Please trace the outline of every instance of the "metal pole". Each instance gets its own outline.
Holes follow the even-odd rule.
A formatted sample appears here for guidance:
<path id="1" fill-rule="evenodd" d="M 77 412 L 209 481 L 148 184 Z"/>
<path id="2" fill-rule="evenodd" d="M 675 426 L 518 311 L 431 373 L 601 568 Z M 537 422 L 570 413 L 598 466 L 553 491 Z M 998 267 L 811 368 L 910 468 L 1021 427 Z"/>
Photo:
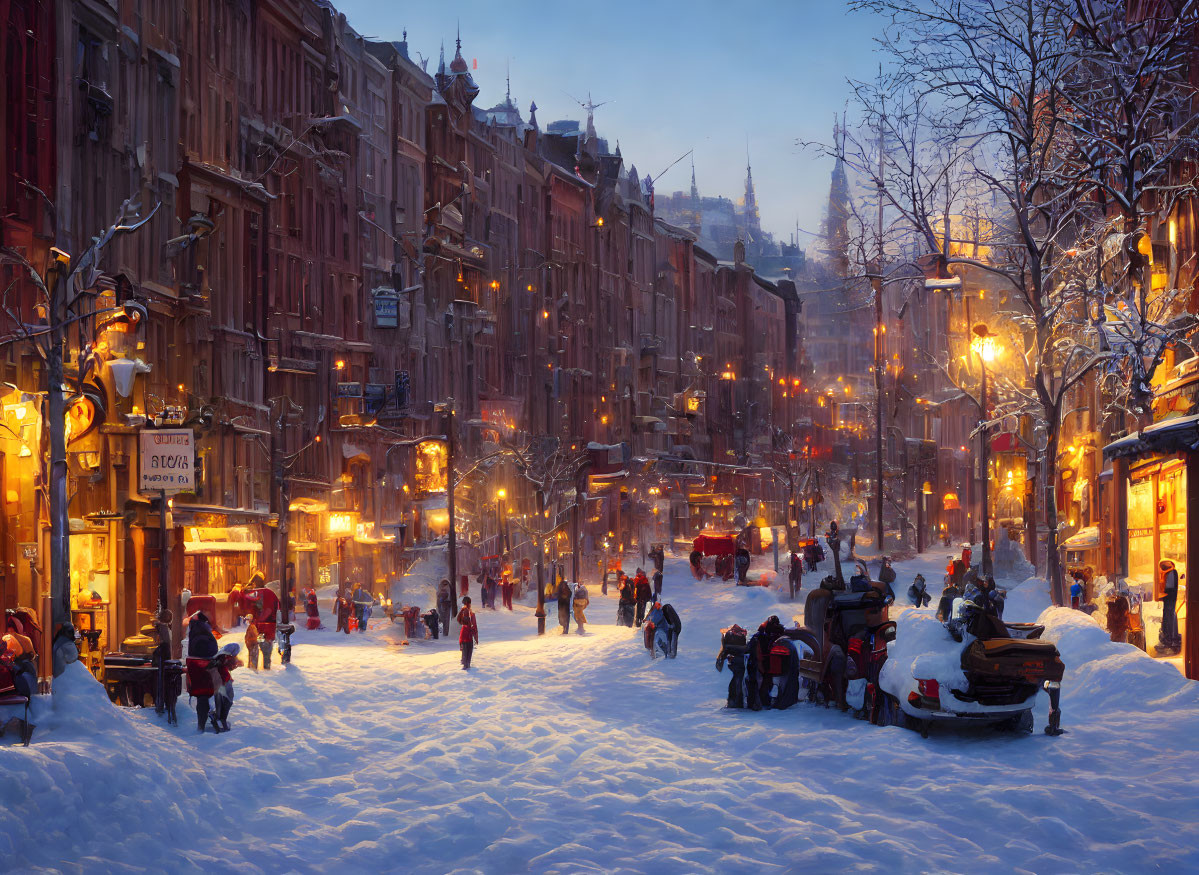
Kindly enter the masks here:
<path id="1" fill-rule="evenodd" d="M 989 443 L 987 421 L 988 401 L 987 368 L 980 349 L 979 354 L 981 365 L 981 411 L 980 436 L 982 444 L 980 454 L 982 489 L 982 506 L 981 511 L 982 533 L 982 570 L 985 575 L 992 572 L 989 524 Z"/>
<path id="2" fill-rule="evenodd" d="M 923 531 L 924 525 L 924 505 L 926 496 L 924 495 L 923 486 L 924 468 L 917 469 L 921 472 L 916 479 L 916 490 L 915 494 L 916 512 L 917 517 L 916 524 L 916 553 L 923 553 L 924 545 Z"/>
<path id="3" fill-rule="evenodd" d="M 167 543 L 167 516 L 168 498 L 165 490 L 160 490 L 159 516 L 160 563 L 157 614 L 159 622 L 166 622 L 165 618 L 167 610 L 168 596 L 169 566 L 169 551 Z"/>
<path id="4" fill-rule="evenodd" d="M 538 489 L 536 493 L 538 518 L 537 529 L 540 535 L 537 541 L 537 605 L 535 615 L 537 619 L 538 635 L 545 634 L 546 621 L 544 583 L 544 510 L 545 498 L 543 490 Z"/>
<path id="5" fill-rule="evenodd" d="M 455 494 L 455 451 L 456 445 L 453 400 L 451 397 L 447 402 L 446 411 L 447 454 L 447 508 L 449 517 L 448 538 L 448 566 L 451 588 L 452 611 L 456 616 L 458 609 L 456 539 Z M 452 352 L 450 357 L 452 362 Z"/>
<path id="6" fill-rule="evenodd" d="M 884 326 L 882 290 L 884 205 L 883 196 L 884 144 L 882 121 L 880 121 L 878 148 L 879 149 L 877 191 L 878 196 L 877 261 L 872 283 L 874 288 L 875 334 L 874 357 L 874 372 L 876 395 L 876 424 L 875 447 L 876 456 L 875 475 L 875 491 L 876 543 L 880 555 L 885 552 L 884 536 L 882 435 L 883 408 L 884 404 L 882 375 Z"/>

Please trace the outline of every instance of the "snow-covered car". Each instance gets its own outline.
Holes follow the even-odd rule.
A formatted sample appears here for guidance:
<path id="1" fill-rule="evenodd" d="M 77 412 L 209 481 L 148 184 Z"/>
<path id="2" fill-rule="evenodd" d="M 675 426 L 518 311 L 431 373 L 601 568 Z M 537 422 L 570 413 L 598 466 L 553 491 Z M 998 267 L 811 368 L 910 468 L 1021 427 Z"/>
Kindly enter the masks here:
<path id="1" fill-rule="evenodd" d="M 932 722 L 1002 724 L 1007 728 L 1024 731 L 1032 729 L 1032 709 L 1043 684 L 1060 684 L 1064 668 L 1055 644 L 1038 639 L 1044 628 L 1031 624 L 1007 624 L 959 599 L 955 606 L 955 623 L 941 623 L 930 608 L 908 608 L 898 615 L 895 635 L 877 683 L 895 720 L 926 732 Z"/>

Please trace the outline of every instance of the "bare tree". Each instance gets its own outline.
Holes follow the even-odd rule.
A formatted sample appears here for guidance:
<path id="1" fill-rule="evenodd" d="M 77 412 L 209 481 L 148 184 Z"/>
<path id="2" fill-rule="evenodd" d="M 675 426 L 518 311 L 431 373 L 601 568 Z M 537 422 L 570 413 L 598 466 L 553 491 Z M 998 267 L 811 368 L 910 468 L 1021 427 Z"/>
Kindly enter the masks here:
<path id="1" fill-rule="evenodd" d="M 516 471 L 531 487 L 536 497 L 536 510 L 532 525 L 522 521 L 516 525 L 535 545 L 537 552 L 537 606 L 538 634 L 545 634 L 545 593 L 544 558 L 548 539 L 555 536 L 564 526 L 557 513 L 550 515 L 569 486 L 576 485 L 588 462 L 587 453 L 563 447 L 557 438 L 549 436 L 539 436 L 523 446 L 505 444 L 505 451 L 513 457 Z M 581 497 L 577 490 L 572 508 L 572 519 L 577 519 Z M 580 546 L 576 543 L 572 547 L 576 552 Z"/>
<path id="2" fill-rule="evenodd" d="M 1085 180 L 1091 196 L 1103 207 L 1103 220 L 1090 229 L 1087 254 L 1094 270 L 1092 310 L 1093 321 L 1105 321 L 1108 340 L 1121 355 L 1106 372 L 1104 382 L 1112 411 L 1129 411 L 1142 426 L 1149 420 L 1153 378 L 1168 349 L 1196 325 L 1193 315 L 1183 313 L 1184 292 L 1179 289 L 1181 266 L 1173 250 L 1166 255 L 1166 271 L 1158 272 L 1151 236 L 1155 226 L 1164 225 L 1182 202 L 1194 200 L 1194 172 L 1187 172 L 1188 163 L 1199 151 L 1199 115 L 1193 111 L 1197 92 L 1190 75 L 1199 30 L 1199 0 L 1157 0 L 1130 11 L 1123 0 L 1053 0 L 1060 16 L 1071 24 L 1069 50 L 1074 67 L 1063 85 L 1069 108 L 1064 120 L 1071 134 L 1071 168 Z"/>
<path id="3" fill-rule="evenodd" d="M 2 307 L 10 323 L 10 332 L 0 343 L 27 342 L 46 364 L 47 429 L 49 440 L 48 500 L 50 523 L 50 556 L 49 571 L 53 624 L 55 628 L 70 620 L 69 544 L 66 445 L 64 351 L 66 327 L 101 314 L 87 307 L 92 298 L 85 293 L 94 286 L 101 276 L 100 265 L 104 251 L 116 237 L 135 231 L 147 223 L 158 209 L 157 205 L 143 218 L 137 218 L 138 208 L 125 200 L 114 223 L 92 240 L 90 246 L 76 258 L 58 248 L 50 249 L 51 259 L 45 270 L 40 270 L 15 248 L 0 246 L 0 263 L 11 265 L 23 274 L 35 290 L 36 305 L 45 315 L 35 321 L 26 322 L 20 305 L 9 301 L 6 288 Z M 25 187 L 46 202 L 53 227 L 53 238 L 58 238 L 57 214 L 50 199 L 38 188 L 27 183 Z M 86 373 L 86 356 L 90 349 L 81 346 L 80 375 Z M 144 311 L 135 308 L 130 311 L 131 318 L 140 319 Z M 159 603 L 159 616 L 166 610 L 165 603 Z"/>

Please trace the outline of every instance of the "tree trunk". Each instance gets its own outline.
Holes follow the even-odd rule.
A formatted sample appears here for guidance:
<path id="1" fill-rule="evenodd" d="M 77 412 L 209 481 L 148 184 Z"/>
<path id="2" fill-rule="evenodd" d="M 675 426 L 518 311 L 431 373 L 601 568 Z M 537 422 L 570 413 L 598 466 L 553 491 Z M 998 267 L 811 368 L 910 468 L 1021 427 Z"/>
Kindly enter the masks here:
<path id="1" fill-rule="evenodd" d="M 1045 493 L 1045 518 L 1047 530 L 1046 553 L 1047 578 L 1050 585 L 1051 596 L 1055 605 L 1065 605 L 1065 591 L 1062 565 L 1058 545 L 1058 515 L 1056 501 L 1058 435 L 1056 425 L 1049 431 L 1044 461 Z"/>
<path id="2" fill-rule="evenodd" d="M 50 554 L 49 572 L 51 595 L 51 628 L 47 630 L 47 636 L 52 637 L 60 626 L 70 621 L 69 544 L 67 470 L 65 443 L 65 401 L 62 389 L 64 377 L 63 348 L 64 344 L 63 317 L 63 300 L 66 293 L 67 279 L 61 271 L 51 287 L 50 316 L 51 328 L 47 375 L 47 398 L 50 453 L 49 480 Z"/>

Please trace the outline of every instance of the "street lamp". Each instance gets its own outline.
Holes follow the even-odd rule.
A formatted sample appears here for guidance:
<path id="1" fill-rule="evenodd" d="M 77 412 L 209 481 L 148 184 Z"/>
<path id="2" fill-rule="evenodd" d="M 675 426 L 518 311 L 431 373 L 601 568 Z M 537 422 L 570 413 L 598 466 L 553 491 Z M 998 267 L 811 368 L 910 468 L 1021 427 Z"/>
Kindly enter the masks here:
<path id="1" fill-rule="evenodd" d="M 981 387 L 979 403 L 980 411 L 980 474 L 982 482 L 982 506 L 981 510 L 982 532 L 982 572 L 989 575 L 992 571 L 989 523 L 989 460 L 988 397 L 987 364 L 995 359 L 1002 350 L 997 335 L 991 333 L 987 325 L 981 322 L 974 325 L 972 330 L 975 335 L 971 342 L 971 348 L 978 357 L 981 365 Z"/>
<path id="2" fill-rule="evenodd" d="M 503 505 L 506 498 L 506 489 L 502 488 L 497 488 L 496 495 L 497 545 L 503 548 L 496 552 L 504 553 L 508 548 L 507 541 L 505 534 Z"/>

